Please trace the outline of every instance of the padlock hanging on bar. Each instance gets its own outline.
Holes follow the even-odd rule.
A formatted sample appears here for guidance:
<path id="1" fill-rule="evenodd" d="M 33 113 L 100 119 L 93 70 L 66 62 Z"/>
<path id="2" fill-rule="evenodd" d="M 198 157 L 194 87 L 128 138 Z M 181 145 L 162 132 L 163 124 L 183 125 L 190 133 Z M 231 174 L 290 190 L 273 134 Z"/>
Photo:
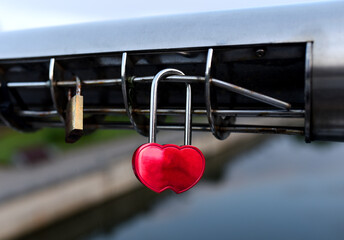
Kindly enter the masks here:
<path id="1" fill-rule="evenodd" d="M 168 144 L 162 145 L 155 143 L 156 135 L 156 127 L 157 123 L 156 119 L 157 105 L 157 92 L 159 80 L 171 75 L 184 75 L 181 71 L 173 69 L 166 69 L 161 71 L 154 77 L 151 88 L 149 143 L 141 145 L 133 154 L 132 162 L 134 172 L 138 179 L 146 186 L 155 192 L 159 193 L 167 189 L 171 189 L 176 193 L 181 193 L 193 187 L 202 177 L 205 167 L 205 160 L 201 151 L 197 148 L 191 145 L 191 84 L 186 84 L 187 91 L 186 94 L 186 105 L 184 146 L 180 146 L 173 144 Z"/>
<path id="2" fill-rule="evenodd" d="M 73 143 L 80 139 L 83 134 L 83 96 L 81 96 L 81 83 L 79 78 L 75 76 L 76 88 L 75 95 L 72 97 L 69 96 L 69 99 L 66 110 L 66 132 L 65 141 L 68 143 Z"/>

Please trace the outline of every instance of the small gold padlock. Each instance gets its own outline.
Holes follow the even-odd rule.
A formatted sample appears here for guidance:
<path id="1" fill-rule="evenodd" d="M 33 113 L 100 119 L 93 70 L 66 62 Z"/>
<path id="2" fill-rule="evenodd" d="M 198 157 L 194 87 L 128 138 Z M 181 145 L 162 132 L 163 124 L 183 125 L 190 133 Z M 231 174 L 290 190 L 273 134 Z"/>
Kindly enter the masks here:
<path id="1" fill-rule="evenodd" d="M 81 83 L 79 78 L 75 76 L 76 86 L 75 96 L 71 97 L 71 92 L 69 92 L 68 97 L 69 99 L 66 110 L 66 134 L 65 139 L 66 143 L 73 143 L 80 139 L 83 134 L 83 96 L 81 96 Z"/>

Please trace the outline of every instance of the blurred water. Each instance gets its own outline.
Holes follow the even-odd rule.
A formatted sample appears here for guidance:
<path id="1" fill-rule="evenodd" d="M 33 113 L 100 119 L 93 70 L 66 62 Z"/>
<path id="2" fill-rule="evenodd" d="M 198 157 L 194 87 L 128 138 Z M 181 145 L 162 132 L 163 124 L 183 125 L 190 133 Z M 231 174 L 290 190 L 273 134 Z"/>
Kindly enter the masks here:
<path id="1" fill-rule="evenodd" d="M 255 149 L 239 156 L 223 167 L 224 171 L 220 181 L 203 181 L 191 190 L 180 195 L 168 195 L 158 201 L 147 211 L 138 213 L 129 219 L 112 225 L 106 229 L 97 229 L 83 238 L 84 240 L 141 239 L 269 239 L 344 239 L 344 147 L 343 143 L 319 144 L 306 144 L 291 137 L 275 137 Z M 134 201 L 141 201 L 140 197 L 136 197 Z"/>

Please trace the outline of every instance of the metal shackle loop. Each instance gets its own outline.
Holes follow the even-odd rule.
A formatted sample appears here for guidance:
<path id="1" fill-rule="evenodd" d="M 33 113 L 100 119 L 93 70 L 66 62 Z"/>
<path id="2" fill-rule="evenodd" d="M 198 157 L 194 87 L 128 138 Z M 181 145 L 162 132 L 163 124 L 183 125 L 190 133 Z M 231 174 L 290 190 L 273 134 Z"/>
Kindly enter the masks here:
<path id="1" fill-rule="evenodd" d="M 76 88 L 75 95 L 81 95 L 81 82 L 78 76 L 75 76 Z"/>
<path id="2" fill-rule="evenodd" d="M 175 69 L 164 69 L 157 73 L 154 78 L 152 82 L 151 89 L 150 104 L 150 108 L 149 131 L 149 143 L 155 143 L 156 139 L 157 117 L 156 119 L 157 105 L 157 93 L 158 85 L 159 81 L 169 76 L 174 75 L 186 75 L 179 70 Z M 186 99 L 185 122 L 185 128 L 184 145 L 191 145 L 191 85 L 186 83 Z"/>
<path id="3" fill-rule="evenodd" d="M 81 82 L 78 76 L 74 76 L 73 79 L 74 81 L 75 79 L 75 95 L 81 95 Z M 69 89 L 68 94 L 68 101 L 70 101 L 72 97 L 73 93 L 72 95 L 72 91 L 73 90 Z"/>

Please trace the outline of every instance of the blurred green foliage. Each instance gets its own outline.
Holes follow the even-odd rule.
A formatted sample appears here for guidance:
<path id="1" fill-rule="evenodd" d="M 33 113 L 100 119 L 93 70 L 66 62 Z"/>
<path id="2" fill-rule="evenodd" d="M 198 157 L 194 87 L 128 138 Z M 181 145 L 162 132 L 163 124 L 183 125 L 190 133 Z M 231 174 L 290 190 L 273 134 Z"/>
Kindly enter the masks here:
<path id="1" fill-rule="evenodd" d="M 11 158 L 14 153 L 22 149 L 38 146 L 54 146 L 58 149 L 62 151 L 66 151 L 72 149 L 78 148 L 92 144 L 97 142 L 101 142 L 127 136 L 136 133 L 131 130 L 97 130 L 90 134 L 85 135 L 77 142 L 72 144 L 68 144 L 64 142 L 65 136 L 65 129 L 43 129 L 33 133 L 25 133 L 17 132 L 13 130 L 6 128 L 0 128 L 0 165 L 6 165 L 10 164 Z"/>

